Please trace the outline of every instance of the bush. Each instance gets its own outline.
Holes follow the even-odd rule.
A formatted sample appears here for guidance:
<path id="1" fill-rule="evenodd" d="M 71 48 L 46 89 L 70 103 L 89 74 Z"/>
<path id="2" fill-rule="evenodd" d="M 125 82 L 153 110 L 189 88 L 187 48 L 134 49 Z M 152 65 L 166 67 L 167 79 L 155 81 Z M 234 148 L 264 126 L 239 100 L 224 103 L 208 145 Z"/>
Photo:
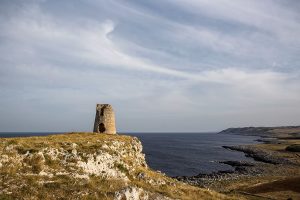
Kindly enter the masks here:
<path id="1" fill-rule="evenodd" d="M 294 145 L 287 146 L 286 149 L 287 151 L 294 152 L 300 152 L 300 144 L 292 144 Z"/>

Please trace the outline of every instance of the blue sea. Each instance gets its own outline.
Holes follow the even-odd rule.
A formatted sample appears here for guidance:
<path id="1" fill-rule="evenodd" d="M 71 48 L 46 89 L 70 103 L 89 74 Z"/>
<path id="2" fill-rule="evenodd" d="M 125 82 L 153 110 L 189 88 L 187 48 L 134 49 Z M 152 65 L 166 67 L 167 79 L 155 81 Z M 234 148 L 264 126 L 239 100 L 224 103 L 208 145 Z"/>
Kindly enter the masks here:
<path id="1" fill-rule="evenodd" d="M 254 141 L 259 137 L 251 136 L 244 136 L 223 134 L 211 133 L 129 133 L 125 135 L 137 136 L 143 144 L 143 152 L 145 153 L 147 162 L 150 168 L 163 172 L 170 176 L 182 176 L 184 175 L 189 176 L 196 175 L 200 173 L 209 173 L 220 170 L 229 170 L 233 168 L 224 164 L 220 164 L 219 161 L 234 160 L 242 160 L 253 161 L 252 159 L 244 156 L 244 153 L 232 151 L 222 148 L 223 145 L 252 144 L 258 143 Z M 0 137 L 38 136 L 53 134 L 55 133 L 23 133 L 17 132 L 19 133 L 0 133 Z"/>

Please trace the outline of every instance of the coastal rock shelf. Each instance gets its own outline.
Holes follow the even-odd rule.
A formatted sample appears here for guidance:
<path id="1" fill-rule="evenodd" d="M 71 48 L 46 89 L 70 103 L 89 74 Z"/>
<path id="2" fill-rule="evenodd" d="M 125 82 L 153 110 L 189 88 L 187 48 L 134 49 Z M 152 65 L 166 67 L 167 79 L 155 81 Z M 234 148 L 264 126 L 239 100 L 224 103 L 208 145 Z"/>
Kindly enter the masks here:
<path id="1" fill-rule="evenodd" d="M 293 164 L 293 162 L 288 159 L 281 157 L 280 154 L 279 154 L 275 152 L 258 149 L 254 147 L 250 146 L 243 145 L 239 145 L 237 146 L 223 146 L 224 148 L 237 151 L 243 152 L 247 155 L 245 156 L 251 157 L 255 160 L 273 164 Z"/>
<path id="2" fill-rule="evenodd" d="M 250 136 L 258 136 L 262 137 L 259 141 L 264 143 L 248 145 L 222 146 L 229 150 L 244 152 L 246 156 L 251 157 L 256 161 L 249 162 L 234 160 L 222 161 L 221 163 L 234 167 L 234 170 L 220 171 L 207 174 L 199 174 L 195 176 L 187 176 L 175 177 L 179 180 L 198 186 L 211 188 L 218 191 L 230 193 L 232 192 L 240 194 L 249 199 L 300 199 L 300 156 L 299 152 L 300 142 L 300 126 L 287 126 L 283 127 L 256 127 L 234 128 L 230 128 L 220 132 L 220 134 L 232 134 Z"/>

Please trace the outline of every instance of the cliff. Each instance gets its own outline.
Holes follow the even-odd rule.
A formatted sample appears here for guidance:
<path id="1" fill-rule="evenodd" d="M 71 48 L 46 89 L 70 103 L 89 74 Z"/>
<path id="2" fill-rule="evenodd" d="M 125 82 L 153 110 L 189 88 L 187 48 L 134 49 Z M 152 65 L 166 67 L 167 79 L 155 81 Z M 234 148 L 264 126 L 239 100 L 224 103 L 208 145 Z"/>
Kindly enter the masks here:
<path id="1" fill-rule="evenodd" d="M 191 186 L 168 177 L 161 173 L 151 170 L 147 165 L 142 149 L 141 143 L 137 138 L 128 136 L 87 133 L 71 133 L 67 134 L 55 135 L 41 137 L 0 138 L 0 177 L 1 181 L 0 188 L 0 199 L 113 199 L 117 200 L 130 199 L 130 200 L 147 199 L 167 200 L 174 199 L 234 199 L 233 197 L 229 197 L 209 190 Z"/>

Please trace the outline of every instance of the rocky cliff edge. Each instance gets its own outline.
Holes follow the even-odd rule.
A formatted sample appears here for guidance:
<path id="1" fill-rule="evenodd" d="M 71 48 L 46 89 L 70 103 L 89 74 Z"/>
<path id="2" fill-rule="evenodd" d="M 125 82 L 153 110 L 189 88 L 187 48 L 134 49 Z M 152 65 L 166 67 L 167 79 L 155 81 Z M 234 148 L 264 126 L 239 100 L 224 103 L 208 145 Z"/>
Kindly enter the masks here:
<path id="1" fill-rule="evenodd" d="M 234 199 L 234 197 L 229 197 L 209 190 L 191 186 L 168 177 L 161 173 L 149 169 L 145 160 L 145 156 L 142 152 L 142 147 L 141 143 L 137 138 L 123 135 L 112 135 L 89 133 L 70 133 L 65 134 L 37 137 L 0 138 L 0 199 L 93 199 L 136 200 L 141 199 L 146 200 L 154 199 L 159 200 L 182 199 Z"/>

